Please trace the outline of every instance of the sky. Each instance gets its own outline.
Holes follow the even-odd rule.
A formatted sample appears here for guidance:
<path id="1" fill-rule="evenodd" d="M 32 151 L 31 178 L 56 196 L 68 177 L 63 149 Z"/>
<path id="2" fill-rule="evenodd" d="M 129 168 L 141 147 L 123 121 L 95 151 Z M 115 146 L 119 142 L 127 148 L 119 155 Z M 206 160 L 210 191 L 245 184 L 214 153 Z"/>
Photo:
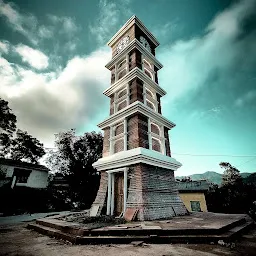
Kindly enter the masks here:
<path id="1" fill-rule="evenodd" d="M 14 1 L 0 0 L 0 97 L 8 101 L 18 120 L 18 127 L 27 131 L 41 141 L 48 148 L 54 147 L 54 134 L 76 128 L 77 134 L 93 131 L 100 131 L 96 125 L 109 116 L 109 98 L 101 93 L 110 86 L 110 72 L 104 67 L 111 60 L 111 49 L 105 44 L 134 13 L 161 43 L 156 50 L 156 57 L 164 66 L 159 72 L 159 85 L 168 92 L 162 99 L 162 111 L 164 116 L 177 125 L 169 132 L 171 145 L 172 156 L 183 164 L 175 175 L 187 175 L 209 171 L 222 172 L 218 164 L 223 161 L 229 162 L 243 172 L 256 172 L 256 0 L 233 1 L 229 0 L 160 0 L 156 1 L 142 0 L 52 0 Z"/>

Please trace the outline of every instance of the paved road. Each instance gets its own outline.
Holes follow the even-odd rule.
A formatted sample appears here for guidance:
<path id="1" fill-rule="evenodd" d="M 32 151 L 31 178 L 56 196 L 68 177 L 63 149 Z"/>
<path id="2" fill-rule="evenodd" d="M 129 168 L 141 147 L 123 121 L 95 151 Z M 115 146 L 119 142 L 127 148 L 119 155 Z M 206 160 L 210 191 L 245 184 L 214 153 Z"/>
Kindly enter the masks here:
<path id="1" fill-rule="evenodd" d="M 42 218 L 48 216 L 59 214 L 62 215 L 70 212 L 68 211 L 64 211 L 60 212 L 56 212 L 40 213 L 28 214 L 18 215 L 12 216 L 0 217 L 0 225 L 11 224 L 15 224 L 23 222 L 30 221 L 40 218 Z"/>

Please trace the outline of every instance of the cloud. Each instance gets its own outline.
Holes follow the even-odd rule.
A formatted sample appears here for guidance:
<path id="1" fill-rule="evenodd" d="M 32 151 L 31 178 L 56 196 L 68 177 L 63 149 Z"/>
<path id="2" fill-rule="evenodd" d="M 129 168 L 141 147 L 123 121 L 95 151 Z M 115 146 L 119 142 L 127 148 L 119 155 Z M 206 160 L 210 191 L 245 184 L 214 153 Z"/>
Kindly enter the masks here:
<path id="1" fill-rule="evenodd" d="M 245 94 L 235 100 L 235 106 L 240 107 L 244 106 L 246 104 L 254 102 L 256 99 L 256 90 L 252 90 L 245 93 Z"/>
<path id="2" fill-rule="evenodd" d="M 18 6 L 13 3 L 4 3 L 3 0 L 0 0 L 0 16 L 4 17 L 8 25 L 14 30 L 20 33 L 26 37 L 29 41 L 36 45 L 43 39 L 49 39 L 56 33 L 60 33 L 64 34 L 69 37 L 73 36 L 73 35 L 79 31 L 79 27 L 76 24 L 74 19 L 70 17 L 64 16 L 47 15 L 50 20 L 53 24 L 48 26 L 43 24 L 43 25 L 39 24 L 38 19 L 33 14 L 29 13 L 22 13 L 18 7 Z"/>
<path id="3" fill-rule="evenodd" d="M 38 31 L 39 36 L 42 38 L 51 38 L 53 35 L 53 30 L 52 26 L 51 28 L 49 28 L 45 26 L 41 26 Z"/>
<path id="4" fill-rule="evenodd" d="M 45 54 L 38 50 L 36 50 L 28 46 L 21 44 L 15 48 L 15 49 L 18 54 L 22 57 L 22 61 L 25 62 L 29 63 L 31 66 L 39 70 L 44 69 L 48 67 L 48 58 Z"/>
<path id="5" fill-rule="evenodd" d="M 248 24 L 255 14 L 256 6 L 256 0 L 246 0 L 237 3 L 217 15 L 207 27 L 203 36 L 191 38 L 190 40 L 183 40 L 177 41 L 170 47 L 163 47 L 159 49 L 158 57 L 165 67 L 159 73 L 159 79 L 162 86 L 169 92 L 167 98 L 163 98 L 163 102 L 166 104 L 176 103 L 190 92 L 198 91 L 201 87 L 220 86 L 219 90 L 220 94 L 225 89 L 240 88 L 242 83 L 249 88 L 253 86 L 253 82 L 249 74 L 255 73 L 256 59 L 256 49 L 255 45 L 256 39 L 255 26 L 249 30 L 250 25 L 255 23 Z M 214 83 L 211 77 L 217 74 L 216 77 L 219 83 Z M 226 98 L 226 100 L 233 97 L 230 93 Z"/>
<path id="6" fill-rule="evenodd" d="M 74 19 L 70 17 L 62 16 L 48 15 L 48 17 L 51 21 L 53 24 L 57 25 L 61 25 L 61 31 L 62 33 L 66 33 L 68 35 L 72 35 L 79 30 L 79 28 L 76 24 Z"/>
<path id="7" fill-rule="evenodd" d="M 132 17 L 132 13 L 129 7 L 131 1 L 125 0 L 127 1 L 121 1 L 121 0 L 114 2 L 115 1 L 100 0 L 99 7 L 99 15 L 98 19 L 91 24 L 90 23 L 89 29 L 91 33 L 96 39 L 96 41 L 100 44 L 104 43 L 105 44 L 108 39 L 112 36 L 113 36 L 113 31 L 117 31 L 119 28 L 119 24 L 126 21 L 131 15 Z"/>
<path id="8" fill-rule="evenodd" d="M 14 29 L 14 30 L 19 32 L 29 39 L 33 44 L 38 44 L 38 40 L 34 37 L 36 36 L 31 32 L 36 28 L 38 22 L 35 16 L 30 14 L 28 14 L 24 15 L 18 12 L 16 5 L 12 3 L 8 3 L 6 4 L 1 0 L 0 1 L 0 16 L 6 17 L 5 18 L 9 26 Z"/>
<path id="9" fill-rule="evenodd" d="M 6 41 L 0 41 L 0 55 L 1 53 L 5 53 L 5 54 L 9 52 L 9 43 Z"/>
<path id="10" fill-rule="evenodd" d="M 53 147 L 54 133 L 72 128 L 84 128 L 81 130 L 91 129 L 97 125 L 102 119 L 108 115 L 108 100 L 102 93 L 108 86 L 110 79 L 110 72 L 104 67 L 111 57 L 110 51 L 105 48 L 96 51 L 87 56 L 79 56 L 72 58 L 60 72 L 51 72 L 39 74 L 15 64 L 9 63 L 5 58 L 0 58 L 0 75 L 1 79 L 0 94 L 4 99 L 9 101 L 11 107 L 17 116 L 18 122 L 18 127 L 27 131 L 42 141 L 48 147 Z"/>
<path id="11" fill-rule="evenodd" d="M 175 37 L 177 37 L 183 29 L 181 23 L 177 20 L 179 19 L 174 19 L 176 20 L 166 22 L 165 24 L 157 24 L 153 27 L 152 31 L 153 35 L 157 38 L 161 38 L 161 44 L 168 42 L 171 38 L 166 36 L 171 36 L 175 34 Z"/>

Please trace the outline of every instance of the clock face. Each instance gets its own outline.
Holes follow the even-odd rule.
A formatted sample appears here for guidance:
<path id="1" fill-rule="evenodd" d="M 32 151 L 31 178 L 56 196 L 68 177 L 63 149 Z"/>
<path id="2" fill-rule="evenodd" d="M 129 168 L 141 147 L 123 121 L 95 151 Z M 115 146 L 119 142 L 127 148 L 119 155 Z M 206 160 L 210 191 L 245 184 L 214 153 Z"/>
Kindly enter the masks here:
<path id="1" fill-rule="evenodd" d="M 150 52 L 151 52 L 151 48 L 147 40 L 142 36 L 140 36 L 140 41 L 143 46 Z"/>
<path id="2" fill-rule="evenodd" d="M 117 51 L 117 53 L 119 53 L 128 45 L 130 38 L 129 40 L 129 36 L 125 36 L 127 37 L 122 38 L 119 42 L 116 49 Z"/>

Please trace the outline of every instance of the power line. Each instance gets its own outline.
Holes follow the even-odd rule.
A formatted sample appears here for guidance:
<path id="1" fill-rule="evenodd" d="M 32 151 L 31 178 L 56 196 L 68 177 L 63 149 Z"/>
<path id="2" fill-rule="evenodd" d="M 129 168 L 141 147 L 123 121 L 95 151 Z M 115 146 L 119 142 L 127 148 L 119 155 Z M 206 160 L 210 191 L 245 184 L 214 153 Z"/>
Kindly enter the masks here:
<path id="1" fill-rule="evenodd" d="M 217 155 L 203 154 L 197 154 L 181 153 L 173 153 L 171 154 L 178 155 L 192 156 L 201 157 L 250 157 L 255 158 L 256 156 L 256 155 L 219 155 L 215 154 Z"/>
<path id="2" fill-rule="evenodd" d="M 238 168 L 252 161 L 256 160 L 256 157 L 254 157 L 254 158 L 244 162 L 241 164 L 236 167 Z"/>

